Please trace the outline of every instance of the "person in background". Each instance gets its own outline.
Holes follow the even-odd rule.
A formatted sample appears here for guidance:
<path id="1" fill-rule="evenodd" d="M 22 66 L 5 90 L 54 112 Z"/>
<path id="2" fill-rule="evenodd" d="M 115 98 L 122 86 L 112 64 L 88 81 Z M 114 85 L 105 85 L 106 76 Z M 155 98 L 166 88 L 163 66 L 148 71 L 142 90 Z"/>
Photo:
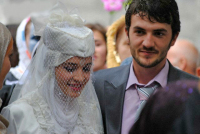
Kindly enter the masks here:
<path id="1" fill-rule="evenodd" d="M 16 32 L 19 25 L 17 24 L 8 24 L 10 25 L 6 25 L 6 26 L 10 32 L 12 36 L 13 42 L 13 51 L 11 55 L 9 56 L 11 67 L 12 69 L 12 67 L 16 67 L 18 65 L 19 59 L 19 55 L 16 43 Z M 3 86 L 1 90 L 0 91 L 0 97 L 3 101 L 1 106 L 0 109 L 0 113 L 1 111 L 4 107 L 8 105 L 9 101 L 13 91 L 13 89 L 15 85 L 5 85 L 3 82 Z"/>
<path id="2" fill-rule="evenodd" d="M 196 74 L 199 78 L 200 76 L 200 55 L 198 58 L 197 65 Z"/>
<path id="3" fill-rule="evenodd" d="M 17 66 L 10 69 L 10 70 L 5 79 L 4 84 L 5 85 L 12 85 L 18 83 L 18 81 L 21 77 L 28 66 L 31 60 L 32 51 L 34 47 L 39 40 L 39 37 L 33 35 L 34 27 L 31 21 L 30 17 L 27 17 L 21 22 L 17 30 L 16 38 L 16 42 L 19 55 L 19 62 Z"/>
<path id="4" fill-rule="evenodd" d="M 126 58 L 131 57 L 130 47 L 127 36 L 126 37 L 125 28 L 125 17 L 124 15 L 120 18 L 110 26 L 109 27 L 107 33 L 106 32 L 107 38 L 107 47 L 108 51 L 107 58 L 107 67 L 110 68 L 120 66 L 121 62 L 123 62 Z M 130 62 L 126 63 L 124 64 L 129 64 Z M 132 62 L 132 57 L 131 60 Z"/>
<path id="5" fill-rule="evenodd" d="M 92 57 L 95 50 L 95 44 L 92 30 L 86 27 L 83 19 L 78 14 L 70 14 L 62 2 L 58 2 L 49 12 L 49 14 L 40 18 L 31 18 L 36 30 L 34 34 L 41 36 L 41 39 L 37 48 L 37 51 L 30 64 L 24 73 L 19 82 L 14 88 L 21 87 L 19 98 L 2 110 L 2 115 L 9 120 L 10 124 L 7 130 L 9 134 L 11 133 L 16 134 L 93 134 L 103 134 L 103 129 L 102 118 L 99 104 L 91 78 L 93 70 L 93 62 Z"/>
<path id="6" fill-rule="evenodd" d="M 184 39 L 178 39 L 175 44 L 175 45 L 170 48 L 167 55 L 167 58 L 170 62 L 173 65 L 181 70 L 182 70 L 193 75 L 196 75 L 196 71 L 199 57 L 199 53 L 198 50 L 193 43 L 188 40 Z"/>
<path id="7" fill-rule="evenodd" d="M 0 24 L 0 32 L 1 30 L 0 35 L 0 89 L 1 89 L 3 85 L 3 81 L 11 66 L 9 57 L 12 53 L 13 49 L 13 40 L 11 34 L 7 28 L 6 27 L 6 26 L 1 23 Z M 8 127 L 9 123 L 1 114 L 0 116 L 0 133 L 5 134 L 6 134 L 6 127 Z M 2 104 L 2 98 L 0 98 L 0 108 Z"/>
<path id="8" fill-rule="evenodd" d="M 148 99 L 148 100 L 142 111 L 140 116 L 138 120 L 135 124 L 131 129 L 129 133 L 130 134 L 199 134 L 200 130 L 200 110 L 199 106 L 200 100 L 200 96 L 198 84 L 199 81 L 178 81 L 170 84 L 166 87 L 162 89 L 160 89 Z"/>
<path id="9" fill-rule="evenodd" d="M 18 94 L 19 90 L 14 91 L 13 89 L 18 82 L 18 81 L 22 76 L 25 70 L 28 66 L 31 60 L 33 49 L 36 44 L 40 38 L 39 36 L 34 36 L 33 34 L 34 28 L 32 23 L 30 19 L 30 17 L 26 18 L 25 18 L 18 27 L 17 30 L 16 36 L 17 48 L 14 45 L 13 50 L 14 50 L 13 55 L 10 56 L 10 59 L 12 63 L 13 59 L 16 63 L 16 60 L 14 56 L 18 55 L 19 57 L 18 56 L 19 61 L 18 64 L 11 68 L 9 72 L 6 76 L 3 83 L 3 87 L 1 91 L 0 89 L 0 97 L 4 100 L 2 106 L 0 107 L 0 111 L 6 106 L 10 103 L 14 101 L 11 100 L 15 100 L 15 96 L 18 96 L 15 94 Z M 12 27 L 8 25 L 8 26 L 11 30 L 13 29 Z M 12 31 L 13 36 L 15 35 L 14 31 Z M 19 52 L 16 52 L 16 48 L 18 51 Z M 15 42 L 15 37 L 14 39 L 14 44 Z M 10 64 L 12 65 L 13 63 Z"/>
<path id="10" fill-rule="evenodd" d="M 20 24 L 8 24 L 10 25 L 6 25 L 6 26 L 9 30 L 11 33 L 13 40 L 13 52 L 11 56 L 10 57 L 11 67 L 16 67 L 18 64 L 19 60 L 19 56 L 18 49 L 16 43 L 16 32 L 19 25 Z"/>
<path id="11" fill-rule="evenodd" d="M 170 47 L 174 45 L 179 34 L 180 30 L 180 22 L 178 6 L 175 0 L 130 0 L 125 16 L 126 24 L 125 28 L 132 57 L 133 57 L 131 64 L 108 69 L 98 71 L 94 73 L 94 84 L 98 99 L 99 99 L 103 120 L 105 133 L 110 134 L 128 134 L 129 130 L 137 120 L 144 105 L 149 96 L 159 87 L 164 87 L 173 81 L 182 80 L 198 80 L 198 77 L 189 74 L 174 67 L 167 59 L 167 53 Z"/>
<path id="12" fill-rule="evenodd" d="M 106 30 L 102 25 L 97 23 L 95 24 L 88 23 L 87 25 L 86 23 L 86 27 L 90 28 L 93 31 L 95 43 L 95 47 L 94 60 L 94 64 L 93 71 L 95 72 L 102 69 L 106 69 L 107 68 L 106 65 L 107 48 L 106 43 Z"/>

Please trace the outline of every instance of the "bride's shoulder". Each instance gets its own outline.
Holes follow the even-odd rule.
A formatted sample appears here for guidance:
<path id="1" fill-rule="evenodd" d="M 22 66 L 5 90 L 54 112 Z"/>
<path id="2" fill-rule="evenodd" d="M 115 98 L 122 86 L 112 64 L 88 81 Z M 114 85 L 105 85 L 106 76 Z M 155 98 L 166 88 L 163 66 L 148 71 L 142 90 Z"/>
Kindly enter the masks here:
<path id="1" fill-rule="evenodd" d="M 33 93 L 28 94 L 25 96 L 21 98 L 20 98 L 12 103 L 10 104 L 2 110 L 2 112 L 7 111 L 12 112 L 12 111 L 16 113 L 17 112 L 18 114 L 18 112 L 22 113 L 20 112 L 25 112 L 25 113 L 33 110 L 34 107 L 37 107 L 38 104 L 44 103 L 41 99 L 43 98 L 41 97 L 40 97 L 38 93 L 33 92 Z M 39 102 L 41 103 L 38 103 Z"/>
<path id="2" fill-rule="evenodd" d="M 14 102 L 3 108 L 2 113 L 3 115 L 8 113 L 14 115 L 19 113 L 23 113 L 30 112 L 31 108 L 32 109 L 31 105 L 24 100 L 22 99 L 18 99 L 20 100 L 17 100 Z"/>

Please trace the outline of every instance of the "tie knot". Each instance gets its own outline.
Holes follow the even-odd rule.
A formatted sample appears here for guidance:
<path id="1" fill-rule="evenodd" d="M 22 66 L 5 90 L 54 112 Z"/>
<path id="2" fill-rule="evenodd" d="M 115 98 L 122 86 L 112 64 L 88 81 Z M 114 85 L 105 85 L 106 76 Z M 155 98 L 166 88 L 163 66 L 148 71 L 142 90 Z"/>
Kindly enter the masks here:
<path id="1" fill-rule="evenodd" d="M 137 86 L 138 93 L 140 98 L 140 100 L 147 100 L 149 97 L 159 85 L 157 84 L 154 85 L 150 87 L 141 87 Z"/>

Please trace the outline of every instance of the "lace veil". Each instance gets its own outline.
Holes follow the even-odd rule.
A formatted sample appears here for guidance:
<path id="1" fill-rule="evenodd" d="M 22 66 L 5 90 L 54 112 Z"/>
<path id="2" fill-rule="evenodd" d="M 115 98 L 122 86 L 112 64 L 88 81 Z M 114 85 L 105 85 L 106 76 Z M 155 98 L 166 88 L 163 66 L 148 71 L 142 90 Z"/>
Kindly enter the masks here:
<path id="1" fill-rule="evenodd" d="M 40 16 L 40 18 L 31 18 L 35 28 L 35 34 L 41 36 L 41 38 L 36 53 L 29 66 L 20 80 L 16 88 L 21 88 L 20 95 L 22 98 L 34 92 L 38 92 L 46 102 L 51 112 L 51 117 L 56 125 L 55 129 L 51 129 L 51 131 L 56 131 L 56 133 L 60 133 L 64 132 L 69 134 L 74 133 L 78 134 L 83 133 L 99 134 L 103 133 L 102 121 L 99 103 L 91 80 L 92 70 L 92 57 L 95 47 L 92 31 L 84 26 L 84 20 L 76 14 L 70 13 L 68 12 L 62 3 L 58 3 L 50 10 L 49 15 Z"/>
<path id="2" fill-rule="evenodd" d="M 8 47 L 8 46 L 12 36 L 11 35 L 11 34 L 7 28 L 6 27 L 6 26 L 1 23 L 0 24 L 0 73 L 3 65 L 4 58 Z"/>

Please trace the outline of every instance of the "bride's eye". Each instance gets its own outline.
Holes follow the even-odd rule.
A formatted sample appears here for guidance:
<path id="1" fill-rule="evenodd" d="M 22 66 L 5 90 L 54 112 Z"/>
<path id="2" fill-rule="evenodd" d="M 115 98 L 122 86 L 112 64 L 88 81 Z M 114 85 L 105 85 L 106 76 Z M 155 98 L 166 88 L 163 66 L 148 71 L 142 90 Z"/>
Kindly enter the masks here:
<path id="1" fill-rule="evenodd" d="M 76 69 L 76 67 L 72 67 L 68 66 L 67 67 L 63 67 L 69 72 L 74 72 Z"/>
<path id="2" fill-rule="evenodd" d="M 91 68 L 91 64 L 92 66 L 91 62 L 90 64 L 88 64 L 82 68 L 83 72 L 87 72 L 85 73 L 90 72 Z"/>
<path id="3" fill-rule="evenodd" d="M 83 67 L 83 71 L 86 72 L 90 72 L 90 67 L 86 66 L 88 67 Z"/>

